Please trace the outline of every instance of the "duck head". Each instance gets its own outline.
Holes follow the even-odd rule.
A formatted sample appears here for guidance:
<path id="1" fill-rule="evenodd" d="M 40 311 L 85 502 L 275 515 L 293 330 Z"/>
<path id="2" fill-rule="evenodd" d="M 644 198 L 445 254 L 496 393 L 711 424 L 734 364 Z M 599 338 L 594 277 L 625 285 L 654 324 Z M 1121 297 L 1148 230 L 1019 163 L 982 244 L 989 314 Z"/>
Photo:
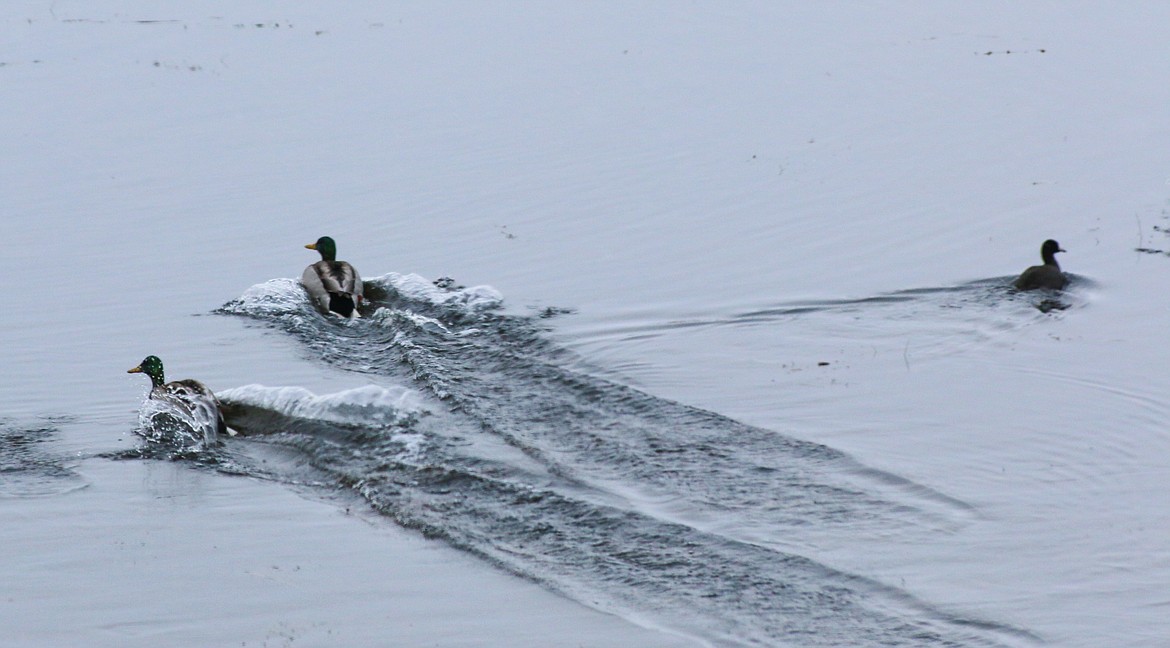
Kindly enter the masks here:
<path id="1" fill-rule="evenodd" d="M 1042 258 L 1046 264 L 1055 265 L 1056 263 L 1054 255 L 1059 252 L 1066 252 L 1057 241 L 1050 239 L 1043 242 L 1041 250 Z"/>
<path id="2" fill-rule="evenodd" d="M 152 387 L 157 387 L 164 384 L 164 371 L 162 362 L 157 356 L 149 355 L 137 366 L 128 370 L 127 373 L 144 373 L 150 377 L 152 381 Z"/>
<path id="3" fill-rule="evenodd" d="M 322 259 L 326 261 L 336 261 L 336 245 L 333 239 L 327 236 L 319 238 L 315 243 L 304 245 L 308 249 L 317 250 L 321 255 Z"/>

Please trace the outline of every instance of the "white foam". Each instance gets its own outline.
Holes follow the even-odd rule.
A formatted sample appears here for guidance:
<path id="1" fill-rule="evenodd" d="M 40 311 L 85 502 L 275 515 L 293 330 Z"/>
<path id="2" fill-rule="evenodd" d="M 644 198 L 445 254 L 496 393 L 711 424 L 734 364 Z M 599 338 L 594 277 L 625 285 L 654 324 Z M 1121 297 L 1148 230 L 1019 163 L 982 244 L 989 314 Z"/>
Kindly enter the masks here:
<path id="1" fill-rule="evenodd" d="M 472 313 L 499 307 L 503 301 L 503 295 L 489 284 L 451 290 L 439 288 L 422 276 L 411 273 L 405 275 L 393 272 L 366 281 L 382 284 L 393 289 L 408 299 L 427 302 L 441 306 L 456 306 Z"/>
<path id="2" fill-rule="evenodd" d="M 170 444 L 187 449 L 204 449 L 216 445 L 218 437 L 218 420 L 212 411 L 202 407 L 192 408 L 181 407 L 167 400 L 147 398 L 139 409 L 139 432 L 145 437 L 153 441 Z"/>
<path id="3" fill-rule="evenodd" d="M 408 322 L 421 329 L 450 335 L 451 331 L 437 319 L 411 312 L 380 307 L 371 315 L 371 321 L 383 326 L 395 326 L 403 321 Z"/>
<path id="4" fill-rule="evenodd" d="M 218 396 L 222 402 L 245 405 L 275 411 L 290 417 L 331 422 L 335 423 L 386 426 L 402 422 L 409 416 L 425 411 L 418 393 L 404 387 L 385 387 L 370 385 L 319 396 L 304 388 L 296 386 L 270 387 L 257 384 L 252 384 L 221 391 Z"/>
<path id="5" fill-rule="evenodd" d="M 274 316 L 304 313 L 309 304 L 308 297 L 298 280 L 290 278 L 276 278 L 250 287 L 238 298 L 224 305 L 222 311 L 235 314 Z"/>

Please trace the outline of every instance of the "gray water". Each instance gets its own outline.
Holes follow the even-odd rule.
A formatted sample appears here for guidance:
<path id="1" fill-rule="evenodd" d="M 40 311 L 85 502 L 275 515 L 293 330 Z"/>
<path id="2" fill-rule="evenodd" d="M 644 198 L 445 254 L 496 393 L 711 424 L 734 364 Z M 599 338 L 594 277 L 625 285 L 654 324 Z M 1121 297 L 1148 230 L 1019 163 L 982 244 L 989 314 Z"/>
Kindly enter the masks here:
<path id="1" fill-rule="evenodd" d="M 367 587 L 399 527 L 470 557 L 461 570 L 510 574 L 610 616 L 573 614 L 570 633 L 609 645 L 1160 645 L 1165 641 L 1167 394 L 1162 347 L 1170 172 L 1167 106 L 1165 9 L 989 8 L 743 6 L 738 8 L 362 5 L 328 13 L 307 5 L 165 9 L 139 3 L 27 3 L 3 9 L 2 118 L 11 130 L 3 172 L 6 283 L 0 507 L 4 512 L 5 622 L 26 646 L 85 639 L 96 645 L 246 641 L 375 642 L 401 630 L 373 619 L 393 604 Z M 170 378 L 197 377 L 220 394 L 240 435 L 205 453 L 146 441 L 138 427 L 146 380 L 123 373 L 150 352 L 163 357 Z M 301 246 L 327 234 L 381 293 L 361 320 L 347 324 L 313 312 L 293 279 L 314 257 Z M 248 526 L 273 537 L 268 552 L 295 555 L 297 535 L 280 532 L 283 515 L 301 519 L 302 545 L 346 578 L 281 573 L 285 589 L 250 588 L 216 562 L 218 537 L 242 552 Z M 1062 295 L 1015 295 L 1007 286 L 1049 236 L 1060 240 L 1075 283 Z M 170 586 L 179 577 L 204 601 L 221 585 L 184 571 L 219 574 L 267 615 L 263 632 Z M 469 623 L 462 635 L 421 635 L 440 645 L 542 645 L 566 637 L 551 626 L 510 643 Z M 412 620 L 451 617 L 453 598 L 432 591 Z M 116 606 L 89 604 L 104 584 L 121 579 Z M 511 610 L 498 627 L 535 631 L 540 622 Z M 516 595 L 510 580 L 479 576 L 489 593 Z M 70 621 L 50 621 L 62 601 L 79 610 Z M 363 515 L 363 524 L 334 523 L 341 511 Z M 324 531 L 347 539 L 317 547 Z M 434 286 L 444 276 L 470 288 Z"/>
<path id="2" fill-rule="evenodd" d="M 424 412 L 359 397 L 338 398 L 337 422 L 319 423 L 321 414 L 295 411 L 305 397 L 251 386 L 221 392 L 230 423 L 242 432 L 303 450 L 311 466 L 356 489 L 386 515 L 579 598 L 615 610 L 634 609 L 724 644 L 762 643 L 786 636 L 813 646 L 849 643 L 948 645 L 994 644 L 963 627 L 976 625 L 1010 634 L 1024 633 L 935 611 L 899 591 L 817 562 L 790 548 L 817 545 L 819 537 L 913 533 L 959 525 L 972 512 L 962 503 L 893 475 L 869 470 L 836 451 L 665 400 L 566 367 L 565 352 L 543 341 L 537 319 L 483 313 L 492 303 L 458 290 L 409 299 L 397 286 L 418 287 L 418 279 L 393 277 L 388 284 L 374 282 L 369 293 L 386 292 L 386 301 L 374 300 L 367 320 L 340 326 L 313 313 L 299 285 L 285 279 L 257 287 L 223 310 L 268 321 L 303 340 L 314 354 L 347 368 L 412 381 L 440 400 Z"/>

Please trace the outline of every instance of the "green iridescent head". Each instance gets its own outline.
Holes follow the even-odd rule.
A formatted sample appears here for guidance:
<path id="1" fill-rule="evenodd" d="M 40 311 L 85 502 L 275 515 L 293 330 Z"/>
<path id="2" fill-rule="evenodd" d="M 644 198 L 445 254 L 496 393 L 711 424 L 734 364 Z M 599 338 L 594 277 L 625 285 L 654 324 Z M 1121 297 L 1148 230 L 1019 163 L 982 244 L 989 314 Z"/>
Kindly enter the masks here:
<path id="1" fill-rule="evenodd" d="M 145 358 L 139 365 L 133 368 L 129 369 L 127 373 L 144 373 L 150 377 L 152 381 L 152 387 L 156 387 L 164 384 L 164 371 L 162 362 L 157 356 L 151 355 Z"/>
<path id="2" fill-rule="evenodd" d="M 336 261 L 336 245 L 333 239 L 327 236 L 319 238 L 315 243 L 305 245 L 306 248 L 316 250 L 320 253 L 323 260 L 332 261 Z"/>

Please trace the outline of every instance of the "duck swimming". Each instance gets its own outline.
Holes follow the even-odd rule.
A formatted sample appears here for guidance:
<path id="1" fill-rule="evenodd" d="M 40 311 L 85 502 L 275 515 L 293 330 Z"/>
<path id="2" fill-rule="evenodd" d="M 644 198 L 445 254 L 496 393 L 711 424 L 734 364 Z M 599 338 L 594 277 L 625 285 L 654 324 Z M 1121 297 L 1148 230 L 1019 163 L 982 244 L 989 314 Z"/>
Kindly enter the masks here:
<path id="1" fill-rule="evenodd" d="M 1062 290 L 1068 283 L 1068 279 L 1061 269 L 1055 258 L 1055 254 L 1059 252 L 1065 252 L 1055 240 L 1049 239 L 1042 244 L 1041 253 L 1044 264 L 1027 268 L 1016 280 L 1013 285 L 1017 290 L 1024 291 L 1040 289 Z"/>
<path id="2" fill-rule="evenodd" d="M 363 302 L 363 284 L 359 274 L 349 263 L 336 260 L 336 244 L 332 238 L 324 236 L 315 243 L 305 245 L 306 249 L 317 250 L 323 259 L 307 267 L 302 275 L 301 282 L 316 305 L 324 312 L 332 312 L 347 318 L 359 316 L 357 308 Z"/>
<path id="3" fill-rule="evenodd" d="M 210 444 L 214 444 L 218 435 L 230 434 L 225 424 L 218 399 L 214 396 L 213 392 L 200 382 L 191 379 L 179 380 L 166 383 L 162 361 L 157 356 L 149 355 L 138 366 L 129 369 L 127 373 L 144 373 L 150 377 L 152 384 L 149 399 L 165 402 L 175 407 L 194 421 L 214 421 L 214 430 L 205 431 L 205 441 Z"/>

